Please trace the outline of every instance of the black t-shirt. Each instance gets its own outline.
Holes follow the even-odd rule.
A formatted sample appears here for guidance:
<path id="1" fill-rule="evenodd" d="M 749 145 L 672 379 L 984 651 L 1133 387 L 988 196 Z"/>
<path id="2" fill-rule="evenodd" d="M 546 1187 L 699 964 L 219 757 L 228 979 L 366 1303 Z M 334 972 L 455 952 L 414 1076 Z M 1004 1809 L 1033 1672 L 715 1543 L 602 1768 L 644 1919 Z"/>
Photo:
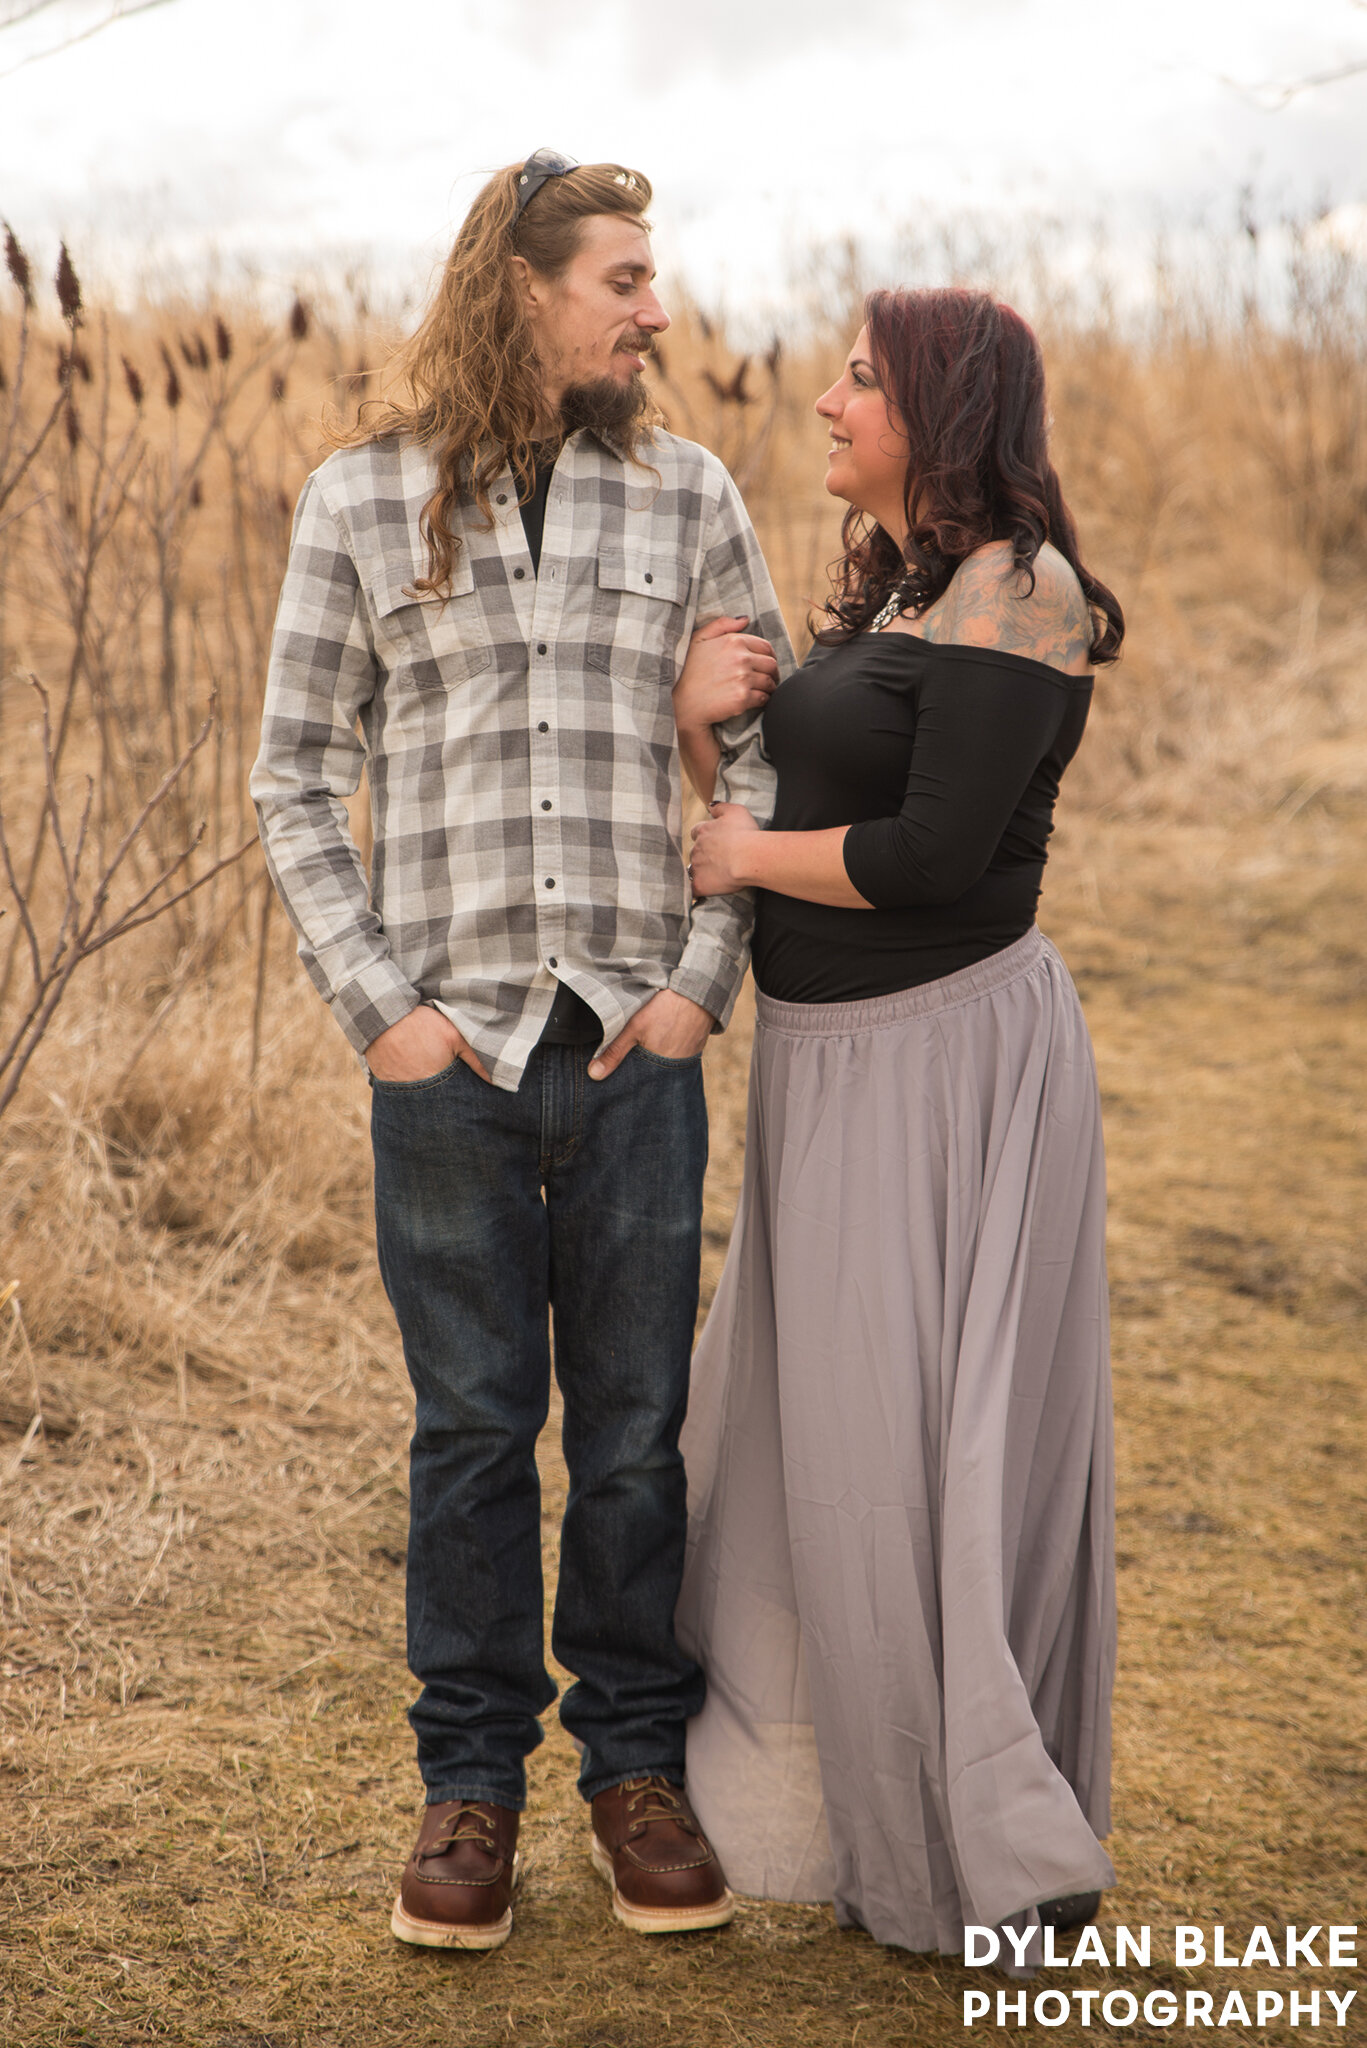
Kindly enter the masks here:
<path id="1" fill-rule="evenodd" d="M 603 1035 L 602 1023 L 590 1006 L 573 990 L 563 983 L 558 983 L 552 1009 L 541 1034 L 540 1043 L 567 1044 L 597 1043 Z M 533 449 L 534 469 L 532 496 L 519 505 L 525 538 L 532 560 L 534 574 L 538 575 L 550 483 L 559 451 L 558 447 L 552 444 Z"/>
<path id="2" fill-rule="evenodd" d="M 534 574 L 538 574 L 550 482 L 560 449 L 555 444 L 543 444 L 533 448 L 533 486 L 531 498 L 519 505 L 526 542 L 532 559 Z"/>
<path id="3" fill-rule="evenodd" d="M 847 874 L 873 909 L 836 908 L 759 890 L 753 957 L 757 986 L 771 998 L 809 1003 L 868 999 L 936 980 L 988 957 L 1021 937 L 1034 922 L 1060 777 L 1079 744 L 1088 713 L 1093 679 L 1068 675 L 1025 657 L 988 648 L 934 644 L 904 632 L 867 633 L 838 647 L 817 647 L 771 698 L 763 717 L 764 747 L 778 774 L 772 830 L 813 830 L 849 825 L 843 852 Z"/>

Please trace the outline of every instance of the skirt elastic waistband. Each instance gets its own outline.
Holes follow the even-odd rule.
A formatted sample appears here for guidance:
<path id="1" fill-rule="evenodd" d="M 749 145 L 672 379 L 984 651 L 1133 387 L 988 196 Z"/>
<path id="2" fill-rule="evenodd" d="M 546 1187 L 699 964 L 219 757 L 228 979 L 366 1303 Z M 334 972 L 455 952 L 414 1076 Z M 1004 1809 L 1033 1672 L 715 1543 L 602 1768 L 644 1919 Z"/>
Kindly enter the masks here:
<path id="1" fill-rule="evenodd" d="M 881 997 L 825 1004 L 809 1004 L 780 1001 L 756 991 L 756 1012 L 759 1023 L 767 1030 L 798 1036 L 837 1036 L 886 1028 L 932 1015 L 998 991 L 1036 967 L 1053 949 L 1038 928 L 1034 926 L 1019 939 L 983 960 L 944 977 Z"/>

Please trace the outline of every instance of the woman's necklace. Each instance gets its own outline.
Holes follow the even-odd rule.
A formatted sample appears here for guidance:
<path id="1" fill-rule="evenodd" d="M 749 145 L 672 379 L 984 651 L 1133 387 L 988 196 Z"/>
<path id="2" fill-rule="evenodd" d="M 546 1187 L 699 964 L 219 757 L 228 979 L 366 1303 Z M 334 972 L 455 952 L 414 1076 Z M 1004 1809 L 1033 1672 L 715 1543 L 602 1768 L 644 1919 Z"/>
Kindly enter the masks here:
<path id="1" fill-rule="evenodd" d="M 908 608 L 910 598 L 906 583 L 899 582 L 889 599 L 869 623 L 867 630 L 874 632 L 881 631 Z"/>

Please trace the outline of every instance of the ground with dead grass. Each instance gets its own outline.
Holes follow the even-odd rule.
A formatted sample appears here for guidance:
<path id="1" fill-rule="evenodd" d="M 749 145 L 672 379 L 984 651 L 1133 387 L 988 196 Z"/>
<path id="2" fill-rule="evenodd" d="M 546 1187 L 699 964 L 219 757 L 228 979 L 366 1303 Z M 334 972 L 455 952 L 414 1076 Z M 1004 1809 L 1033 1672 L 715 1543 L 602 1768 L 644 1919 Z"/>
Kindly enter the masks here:
<path id="1" fill-rule="evenodd" d="M 416 1815 L 401 1634 L 408 1395 L 397 1341 L 372 1267 L 365 1213 L 364 1086 L 322 1015 L 281 995 L 254 1112 L 263 1125 L 297 1118 L 298 1176 L 315 1190 L 292 1255 L 252 1264 L 251 1159 L 175 1139 L 176 1181 L 157 1171 L 153 1131 L 121 1175 L 118 1131 L 87 1130 L 82 1161 L 29 1159 L 31 1214 L 42 1220 L 44 1171 L 100 1212 L 142 1207 L 142 1271 L 84 1275 L 118 1303 L 160 1287 L 178 1305 L 213 1294 L 203 1329 L 184 1308 L 180 1352 L 148 1321 L 160 1358 L 98 1338 L 85 1319 L 30 1359 L 11 1335 L 4 1363 L 5 1622 L 0 2036 L 32 2048 L 148 2039 L 212 2048 L 535 2042 L 587 2048 L 921 2044 L 963 2038 L 963 1988 L 1002 1981 L 837 1931 L 826 1909 L 751 1904 L 719 1935 L 646 1944 L 616 1927 L 588 1863 L 572 1751 L 553 1721 L 534 1764 L 525 1885 L 510 1946 L 488 1959 L 419 1955 L 389 1940 L 386 1913 Z M 1111 1159 L 1122 1624 L 1113 1851 L 1120 1878 L 1104 1919 L 1155 1927 L 1154 1970 L 1069 1973 L 1071 1986 L 1239 1985 L 1241 1973 L 1175 1972 L 1165 1964 L 1175 1922 L 1224 1923 L 1238 1948 L 1254 1923 L 1357 1922 L 1367 1873 L 1362 1664 L 1367 1621 L 1363 1558 L 1367 955 L 1367 835 L 1360 816 L 1312 803 L 1293 821 L 1178 827 L 1073 819 L 1057 847 L 1045 919 L 1074 967 L 1099 1049 Z M 745 1014 L 709 1055 L 716 1157 L 709 1197 L 708 1283 L 714 1283 L 738 1176 Z M 546 1553 L 551 1574 L 564 1480 L 553 1425 L 544 1443 Z M 176 1072 L 192 1071 L 193 1013 L 162 1069 L 173 1124 Z M 236 1233 L 206 1226 L 226 1190 L 243 1190 Z M 1353 1974 L 1300 1972 L 1295 1987 L 1352 1987 Z M 247 1370 L 250 1328 L 262 1331 L 260 1372 Z M 1248 1984 L 1283 1989 L 1275 1972 L 1251 1970 Z"/>

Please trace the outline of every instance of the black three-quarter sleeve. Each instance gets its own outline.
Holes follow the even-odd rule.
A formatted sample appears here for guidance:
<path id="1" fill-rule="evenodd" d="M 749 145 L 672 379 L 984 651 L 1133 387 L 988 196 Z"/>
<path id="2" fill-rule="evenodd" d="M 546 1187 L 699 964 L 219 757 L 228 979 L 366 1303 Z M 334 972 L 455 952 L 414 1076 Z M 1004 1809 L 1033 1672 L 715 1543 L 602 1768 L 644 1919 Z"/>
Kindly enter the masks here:
<path id="1" fill-rule="evenodd" d="M 919 690 L 905 797 L 897 815 L 852 824 L 843 843 L 844 865 L 854 888 L 877 909 L 955 903 L 985 873 L 1035 771 L 1054 745 L 1073 702 L 1072 679 L 995 650 L 956 648 L 954 662 L 929 664 Z"/>

